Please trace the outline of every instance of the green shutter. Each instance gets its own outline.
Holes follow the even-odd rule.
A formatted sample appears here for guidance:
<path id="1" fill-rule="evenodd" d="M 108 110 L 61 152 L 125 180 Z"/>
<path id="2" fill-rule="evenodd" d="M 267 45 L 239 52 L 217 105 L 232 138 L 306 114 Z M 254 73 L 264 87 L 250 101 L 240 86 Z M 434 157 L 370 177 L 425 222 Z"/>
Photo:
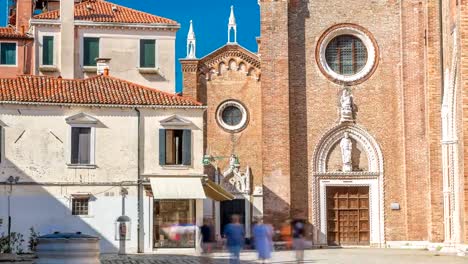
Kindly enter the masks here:
<path id="1" fill-rule="evenodd" d="M 0 43 L 0 64 L 5 65 L 15 65 L 16 63 L 16 43 Z"/>
<path id="2" fill-rule="evenodd" d="M 159 129 L 159 164 L 162 165 L 166 165 L 166 130 L 164 129 Z"/>
<path id="3" fill-rule="evenodd" d="M 45 65 L 52 65 L 54 64 L 53 59 L 54 37 L 52 36 L 45 36 L 43 37 L 42 58 L 42 64 Z"/>
<path id="4" fill-rule="evenodd" d="M 143 68 L 154 68 L 156 67 L 155 60 L 155 40 L 140 40 L 140 67 Z"/>
<path id="5" fill-rule="evenodd" d="M 182 139 L 182 164 L 185 165 L 191 165 L 192 157 L 192 144 L 191 140 L 192 136 L 191 134 L 191 130 L 183 130 Z"/>
<path id="6" fill-rule="evenodd" d="M 96 58 L 99 58 L 99 38 L 84 38 L 83 41 L 84 48 L 83 65 L 86 66 L 96 66 Z"/>

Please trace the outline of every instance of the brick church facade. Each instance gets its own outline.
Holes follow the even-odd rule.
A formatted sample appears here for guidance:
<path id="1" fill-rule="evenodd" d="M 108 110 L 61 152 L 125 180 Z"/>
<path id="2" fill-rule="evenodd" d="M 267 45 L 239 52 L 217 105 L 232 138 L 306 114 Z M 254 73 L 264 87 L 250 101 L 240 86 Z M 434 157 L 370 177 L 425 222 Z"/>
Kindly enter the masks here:
<path id="1" fill-rule="evenodd" d="M 188 40 L 188 57 L 181 60 L 184 77 L 184 95 L 192 96 L 209 107 L 205 115 L 205 154 L 211 161 L 206 171 L 219 182 L 231 180 L 232 184 L 247 182 L 249 186 L 243 189 L 236 185 L 237 198 L 248 200 L 243 207 L 246 224 L 257 216 L 277 225 L 289 218 L 302 218 L 312 225 L 311 238 L 316 245 L 422 246 L 441 245 L 445 248 L 465 250 L 468 243 L 468 177 L 464 165 L 467 150 L 465 94 L 466 34 L 468 27 L 464 18 L 468 13 L 466 1 L 354 1 L 350 5 L 341 1 L 275 0 L 260 0 L 261 24 L 258 55 L 248 51 L 230 38 L 225 46 L 200 59 L 195 58 L 195 36 L 191 28 Z M 213 205 L 212 213 L 221 231 L 224 209 L 222 203 Z M 232 11 L 228 29 L 236 34 L 236 24 Z"/>

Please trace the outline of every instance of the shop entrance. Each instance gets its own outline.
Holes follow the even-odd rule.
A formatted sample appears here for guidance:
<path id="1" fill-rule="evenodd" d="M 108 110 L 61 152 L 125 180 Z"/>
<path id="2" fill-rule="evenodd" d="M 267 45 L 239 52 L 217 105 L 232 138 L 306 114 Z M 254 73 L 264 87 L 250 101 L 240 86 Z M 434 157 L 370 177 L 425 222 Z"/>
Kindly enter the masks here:
<path id="1" fill-rule="evenodd" d="M 240 217 L 240 222 L 245 225 L 245 200 L 243 199 L 235 199 L 233 200 L 220 202 L 220 210 L 221 230 L 221 235 L 224 236 L 224 227 L 231 222 L 231 216 L 234 215 L 239 215 Z"/>
<path id="2" fill-rule="evenodd" d="M 195 214 L 195 200 L 154 200 L 153 221 L 153 234 L 154 248 L 195 248 L 196 235 Z"/>
<path id="3" fill-rule="evenodd" d="M 369 245 L 370 239 L 369 208 L 369 187 L 340 187 L 330 186 L 326 188 L 327 202 L 327 231 L 328 245 L 332 246 L 349 245 Z"/>

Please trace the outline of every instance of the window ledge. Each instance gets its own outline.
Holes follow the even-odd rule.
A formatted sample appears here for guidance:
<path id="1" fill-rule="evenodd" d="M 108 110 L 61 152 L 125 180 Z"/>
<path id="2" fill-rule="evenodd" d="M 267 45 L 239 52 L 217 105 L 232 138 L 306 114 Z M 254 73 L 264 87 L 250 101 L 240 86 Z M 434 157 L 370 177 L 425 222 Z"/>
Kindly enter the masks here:
<path id="1" fill-rule="evenodd" d="M 82 218 L 94 218 L 94 215 L 72 215 L 73 217 Z"/>
<path id="2" fill-rule="evenodd" d="M 162 165 L 162 168 L 165 170 L 187 170 L 191 168 L 191 166 L 189 165 Z"/>
<path id="3" fill-rule="evenodd" d="M 67 164 L 68 168 L 73 169 L 96 169 L 97 167 L 97 165 L 93 164 Z"/>
<path id="4" fill-rule="evenodd" d="M 42 65 L 39 67 L 39 71 L 44 72 L 57 72 L 58 70 L 57 66 L 51 65 Z"/>
<path id="5" fill-rule="evenodd" d="M 142 67 L 138 68 L 138 71 L 143 74 L 160 74 L 160 69 L 158 68 L 147 68 Z"/>
<path id="6" fill-rule="evenodd" d="M 83 66 L 83 72 L 91 73 L 92 72 L 96 73 L 97 71 L 97 66 Z"/>

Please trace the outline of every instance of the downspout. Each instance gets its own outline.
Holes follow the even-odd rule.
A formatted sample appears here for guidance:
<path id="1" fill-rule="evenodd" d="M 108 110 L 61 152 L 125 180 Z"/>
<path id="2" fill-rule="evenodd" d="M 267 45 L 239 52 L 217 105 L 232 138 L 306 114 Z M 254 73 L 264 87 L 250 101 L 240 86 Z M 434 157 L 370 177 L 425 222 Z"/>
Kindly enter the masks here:
<path id="1" fill-rule="evenodd" d="M 143 198 L 143 180 L 141 176 L 141 166 L 142 162 L 141 157 L 141 114 L 139 108 L 134 108 L 137 114 L 137 173 L 137 212 L 138 216 L 137 231 L 137 253 L 144 253 L 144 227 Z"/>

